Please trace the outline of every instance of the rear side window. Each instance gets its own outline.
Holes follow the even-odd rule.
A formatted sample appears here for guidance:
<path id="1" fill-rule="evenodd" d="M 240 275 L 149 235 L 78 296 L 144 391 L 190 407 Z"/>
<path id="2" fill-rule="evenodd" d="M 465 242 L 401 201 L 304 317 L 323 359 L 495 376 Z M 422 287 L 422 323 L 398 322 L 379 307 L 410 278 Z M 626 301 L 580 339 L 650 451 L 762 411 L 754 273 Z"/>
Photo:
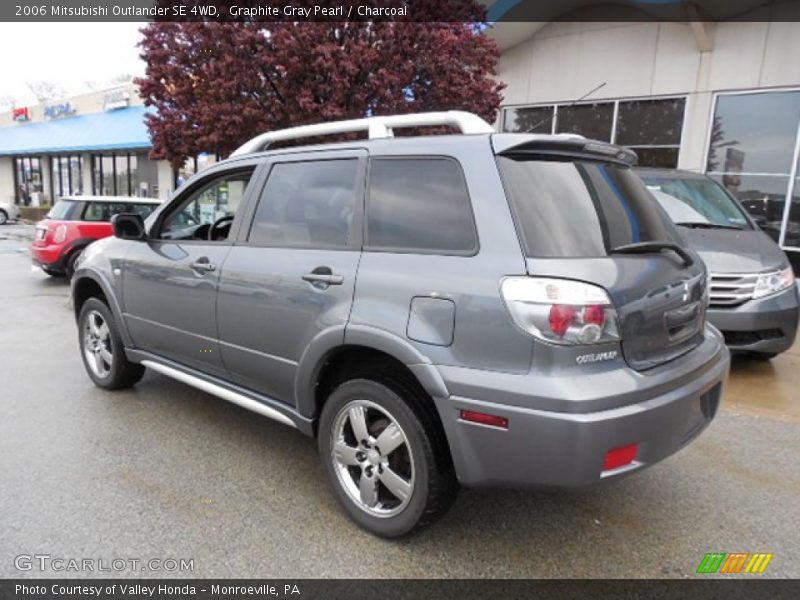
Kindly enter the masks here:
<path id="1" fill-rule="evenodd" d="M 129 203 L 95 202 L 88 202 L 83 215 L 83 220 L 87 221 L 104 222 L 110 221 L 111 217 L 117 214 L 124 213 L 134 213 L 138 214 L 144 219 L 152 213 L 156 206 L 155 204 Z"/>
<path id="2" fill-rule="evenodd" d="M 370 166 L 369 191 L 367 210 L 367 245 L 374 249 L 386 249 L 415 252 L 450 254 L 472 254 L 477 248 L 477 236 L 465 180 L 459 164 L 454 160 L 446 158 L 373 159 Z"/>
<path id="3" fill-rule="evenodd" d="M 596 257 L 609 255 L 614 248 L 632 243 L 657 241 L 676 242 L 680 239 L 665 213 L 653 201 L 643 182 L 629 168 L 609 163 L 582 161 L 557 161 L 517 159 L 509 157 L 498 157 L 498 164 L 527 256 L 534 257 Z"/>
<path id="4" fill-rule="evenodd" d="M 356 192 L 358 181 L 359 159 L 336 159 L 332 160 L 279 163 L 274 165 L 261 195 L 249 236 L 250 243 L 273 246 L 334 248 L 347 246 L 354 233 L 354 216 L 356 212 Z"/>
<path id="5" fill-rule="evenodd" d="M 69 200 L 59 200 L 51 209 L 48 213 L 48 217 L 55 220 L 75 220 L 83 203 Z"/>

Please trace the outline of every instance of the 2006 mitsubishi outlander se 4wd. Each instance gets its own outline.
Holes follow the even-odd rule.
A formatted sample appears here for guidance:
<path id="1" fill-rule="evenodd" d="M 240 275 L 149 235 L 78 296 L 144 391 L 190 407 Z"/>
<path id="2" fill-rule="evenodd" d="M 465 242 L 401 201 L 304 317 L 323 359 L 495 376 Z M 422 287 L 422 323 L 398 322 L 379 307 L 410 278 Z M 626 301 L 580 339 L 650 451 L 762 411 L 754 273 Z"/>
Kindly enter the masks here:
<path id="1" fill-rule="evenodd" d="M 696 252 L 686 248 L 672 223 L 630 168 L 636 157 L 630 150 L 576 136 L 499 134 L 476 115 L 455 111 L 362 119 L 282 130 L 257 136 L 224 161 L 194 176 L 145 222 L 137 214 L 115 216 L 115 236 L 88 246 L 71 286 L 82 355 L 89 377 L 108 390 L 133 386 L 147 367 L 317 437 L 323 466 L 335 494 L 353 521 L 379 536 L 396 537 L 429 523 L 448 508 L 460 483 L 468 486 L 575 487 L 629 474 L 671 455 L 695 438 L 714 418 L 729 368 L 729 356 L 719 332 L 706 324 L 707 273 Z M 364 140 L 266 150 L 272 142 L 354 131 L 369 132 Z M 393 138 L 394 128 L 448 125 L 460 134 Z"/>

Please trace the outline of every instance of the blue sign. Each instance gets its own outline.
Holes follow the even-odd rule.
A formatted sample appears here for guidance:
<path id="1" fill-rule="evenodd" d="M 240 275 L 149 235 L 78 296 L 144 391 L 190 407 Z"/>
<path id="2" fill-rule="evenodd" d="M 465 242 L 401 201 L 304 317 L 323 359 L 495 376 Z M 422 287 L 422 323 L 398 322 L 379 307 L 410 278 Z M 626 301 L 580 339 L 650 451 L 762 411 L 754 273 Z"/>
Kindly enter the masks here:
<path id="1" fill-rule="evenodd" d="M 68 101 L 63 103 L 49 105 L 44 108 L 44 114 L 45 118 L 52 119 L 73 114 L 76 111 Z"/>

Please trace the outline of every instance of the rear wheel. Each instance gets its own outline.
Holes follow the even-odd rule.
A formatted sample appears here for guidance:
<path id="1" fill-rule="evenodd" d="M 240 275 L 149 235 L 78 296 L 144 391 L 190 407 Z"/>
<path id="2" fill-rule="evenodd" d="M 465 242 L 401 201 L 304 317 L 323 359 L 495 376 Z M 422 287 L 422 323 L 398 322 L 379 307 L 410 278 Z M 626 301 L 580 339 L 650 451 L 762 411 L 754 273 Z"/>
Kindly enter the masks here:
<path id="1" fill-rule="evenodd" d="M 751 357 L 757 360 L 763 361 L 767 361 L 771 360 L 779 354 L 777 353 L 756 352 L 758 353 L 751 353 Z"/>
<path id="2" fill-rule="evenodd" d="M 362 527 L 379 536 L 390 538 L 402 536 L 429 524 L 449 508 L 457 492 L 457 483 L 441 428 L 434 418 L 429 398 L 424 398 L 411 386 L 404 386 L 401 382 L 354 379 L 339 385 L 329 397 L 322 411 L 319 432 L 319 449 L 324 468 L 336 496 L 351 519 Z"/>
<path id="3" fill-rule="evenodd" d="M 4 225 L 8 220 L 8 216 L 6 212 L 4 210 L 0 209 L 0 225 Z"/>
<path id="4" fill-rule="evenodd" d="M 106 304 L 97 298 L 90 298 L 82 305 L 78 320 L 81 354 L 87 373 L 96 385 L 104 389 L 113 390 L 131 387 L 141 379 L 145 370 L 143 366 L 127 360 L 122 342 L 112 315 Z"/>
<path id="5" fill-rule="evenodd" d="M 65 274 L 68 279 L 71 279 L 74 273 L 76 264 L 84 249 L 76 249 L 69 255 L 65 263 Z"/>

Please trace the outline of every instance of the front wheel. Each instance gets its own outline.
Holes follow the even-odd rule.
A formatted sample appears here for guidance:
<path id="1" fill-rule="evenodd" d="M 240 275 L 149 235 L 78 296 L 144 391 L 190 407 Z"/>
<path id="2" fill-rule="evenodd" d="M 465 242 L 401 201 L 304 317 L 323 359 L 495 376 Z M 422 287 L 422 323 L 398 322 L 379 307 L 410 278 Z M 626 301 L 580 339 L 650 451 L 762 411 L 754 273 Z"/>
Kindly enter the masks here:
<path id="1" fill-rule="evenodd" d="M 82 305 L 78 320 L 81 355 L 88 375 L 97 386 L 109 390 L 124 389 L 132 386 L 142 378 L 146 367 L 128 361 L 124 353 L 124 347 L 110 310 L 106 304 L 97 298 L 90 298 Z"/>
<path id="2" fill-rule="evenodd" d="M 6 224 L 8 220 L 8 216 L 6 212 L 4 210 L 0 209 L 0 225 L 2 225 Z"/>
<path id="3" fill-rule="evenodd" d="M 433 409 L 428 398 L 423 398 L 412 387 L 393 382 L 381 382 L 368 379 L 354 379 L 341 384 L 331 395 L 325 404 L 320 420 L 319 449 L 324 468 L 336 496 L 351 519 L 365 529 L 381 537 L 393 538 L 407 534 L 430 523 L 448 509 L 457 492 L 457 484 L 441 426 L 435 420 Z"/>

